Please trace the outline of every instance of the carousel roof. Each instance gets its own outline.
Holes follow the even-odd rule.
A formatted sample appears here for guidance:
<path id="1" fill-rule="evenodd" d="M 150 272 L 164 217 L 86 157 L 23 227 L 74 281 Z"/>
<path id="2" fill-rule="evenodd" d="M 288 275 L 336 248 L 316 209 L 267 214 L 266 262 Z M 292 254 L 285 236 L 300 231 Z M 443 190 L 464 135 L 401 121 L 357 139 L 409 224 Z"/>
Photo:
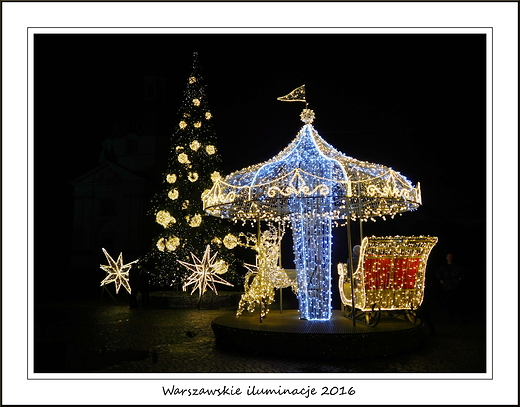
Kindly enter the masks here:
<path id="1" fill-rule="evenodd" d="M 305 123 L 294 140 L 284 149 L 270 160 L 237 171 L 223 178 L 215 180 L 213 187 L 203 197 L 204 207 L 208 214 L 221 217 L 244 220 L 248 219 L 277 220 L 289 219 L 292 214 L 315 216 L 326 216 L 335 219 L 346 219 L 349 214 L 354 219 L 364 219 L 388 216 L 417 209 L 421 203 L 421 196 L 419 184 L 415 188 L 408 179 L 391 168 L 381 165 L 355 159 L 340 152 L 322 138 L 313 126 L 314 114 L 311 109 L 304 109 L 300 119 Z"/>

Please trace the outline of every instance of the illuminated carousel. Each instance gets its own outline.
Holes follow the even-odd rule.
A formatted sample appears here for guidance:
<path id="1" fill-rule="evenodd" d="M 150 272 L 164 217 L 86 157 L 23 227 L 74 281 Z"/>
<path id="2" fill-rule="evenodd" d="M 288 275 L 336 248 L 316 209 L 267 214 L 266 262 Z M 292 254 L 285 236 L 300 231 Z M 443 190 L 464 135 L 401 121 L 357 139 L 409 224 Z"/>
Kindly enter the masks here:
<path id="1" fill-rule="evenodd" d="M 358 266 L 337 265 L 342 311 L 332 309 L 331 263 L 332 227 L 342 224 L 347 225 L 349 258 L 352 258 L 351 221 L 365 222 L 416 210 L 421 204 L 420 185 L 415 186 L 404 176 L 388 167 L 358 160 L 341 153 L 323 139 L 312 125 L 316 117 L 305 101 L 305 87 L 301 86 L 278 100 L 305 102 L 306 106 L 300 116 L 304 124 L 295 139 L 283 150 L 268 161 L 248 167 L 216 180 L 212 188 L 203 196 L 204 208 L 208 214 L 241 222 L 257 222 L 257 236 L 244 233 L 225 242 L 227 248 L 239 245 L 253 248 L 257 253 L 255 265 L 249 265 L 242 297 L 236 314 L 216 318 L 213 323 L 217 346 L 256 353 L 272 353 L 276 348 L 283 355 L 358 357 L 385 355 L 409 349 L 420 343 L 423 326 L 416 312 L 423 298 L 426 261 L 437 238 L 425 237 L 391 237 L 382 240 L 372 237 L 363 239 Z M 275 297 L 275 289 L 290 286 L 298 297 L 299 309 L 267 315 Z M 280 242 L 287 225 L 292 230 L 294 259 L 296 272 L 294 277 L 280 266 Z M 262 231 L 262 222 L 268 227 Z"/>

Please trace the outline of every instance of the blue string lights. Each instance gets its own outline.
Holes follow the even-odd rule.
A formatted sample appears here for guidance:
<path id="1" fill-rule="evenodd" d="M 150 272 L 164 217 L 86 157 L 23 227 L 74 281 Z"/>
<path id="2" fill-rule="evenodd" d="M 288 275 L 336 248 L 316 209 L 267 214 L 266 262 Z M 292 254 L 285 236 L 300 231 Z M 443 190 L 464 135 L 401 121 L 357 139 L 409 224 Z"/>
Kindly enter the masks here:
<path id="1" fill-rule="evenodd" d="M 223 178 L 216 179 L 212 188 L 203 198 L 204 208 L 211 215 L 244 222 L 248 220 L 259 221 L 289 222 L 293 233 L 293 247 L 297 272 L 299 308 L 301 318 L 312 320 L 327 320 L 331 318 L 331 273 L 332 229 L 334 221 L 346 219 L 364 221 L 377 217 L 394 216 L 399 213 L 417 209 L 421 203 L 420 186 L 414 187 L 405 177 L 388 167 L 358 160 L 344 155 L 322 139 L 312 125 L 315 117 L 312 110 L 305 108 L 301 114 L 301 120 L 305 123 L 295 139 L 283 150 L 270 160 L 235 172 Z M 299 87 L 297 94 L 291 93 L 283 98 L 294 101 L 306 101 Z"/>
<path id="2" fill-rule="evenodd" d="M 328 320 L 331 316 L 331 258 L 332 236 L 332 222 L 330 217 L 324 214 L 331 212 L 333 197 L 330 193 L 333 189 L 333 174 L 342 172 L 340 164 L 334 160 L 322 155 L 313 137 L 312 127 L 309 123 L 302 129 L 301 136 L 296 146 L 284 160 L 282 165 L 300 169 L 295 173 L 295 177 L 291 184 L 293 188 L 289 202 L 290 210 L 292 214 L 290 223 L 293 233 L 293 247 L 298 280 L 298 296 L 301 318 L 312 320 Z M 312 174 L 313 179 L 309 179 L 308 174 Z"/>

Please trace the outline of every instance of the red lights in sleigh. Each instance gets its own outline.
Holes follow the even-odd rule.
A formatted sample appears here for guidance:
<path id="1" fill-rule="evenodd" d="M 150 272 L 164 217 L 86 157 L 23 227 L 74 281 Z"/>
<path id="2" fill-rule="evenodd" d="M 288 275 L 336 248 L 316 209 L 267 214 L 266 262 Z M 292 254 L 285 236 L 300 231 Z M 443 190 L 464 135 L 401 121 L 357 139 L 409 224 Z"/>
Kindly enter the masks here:
<path id="1" fill-rule="evenodd" d="M 412 236 L 376 237 L 364 237 L 362 242 L 357 266 L 353 273 L 352 279 L 349 265 L 344 263 L 338 263 L 339 285 L 339 290 L 342 303 L 344 307 L 345 316 L 366 325 L 375 326 L 379 323 L 382 311 L 403 315 L 414 324 L 417 319 L 417 309 L 422 303 L 424 297 L 426 266 L 430 252 L 437 242 L 437 237 Z"/>

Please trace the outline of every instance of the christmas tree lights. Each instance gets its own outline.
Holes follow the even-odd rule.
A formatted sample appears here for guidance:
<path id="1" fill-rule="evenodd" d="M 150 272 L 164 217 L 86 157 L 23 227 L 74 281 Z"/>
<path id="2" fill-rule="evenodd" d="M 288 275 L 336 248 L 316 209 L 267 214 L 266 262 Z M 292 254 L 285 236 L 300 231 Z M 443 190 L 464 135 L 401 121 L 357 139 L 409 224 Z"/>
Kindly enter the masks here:
<path id="1" fill-rule="evenodd" d="M 105 255 L 109 264 L 107 265 L 100 265 L 100 268 L 107 272 L 107 276 L 105 278 L 101 283 L 101 286 L 114 282 L 116 289 L 116 295 L 122 285 L 130 294 L 131 292 L 131 288 L 129 284 L 129 272 L 133 264 L 137 262 L 137 260 L 131 262 L 125 265 L 123 264 L 123 260 L 122 253 L 119 254 L 117 261 L 114 261 L 104 248 L 101 248 Z"/>
<path id="2" fill-rule="evenodd" d="M 193 151 L 197 151 L 201 146 L 200 142 L 197 141 L 199 140 L 195 140 L 190 143 L 190 147 Z"/>
<path id="3" fill-rule="evenodd" d="M 165 210 L 162 210 L 156 213 L 156 222 L 166 228 L 171 224 L 176 223 L 176 219 L 175 218 L 171 216 L 169 212 Z"/>
<path id="4" fill-rule="evenodd" d="M 168 197 L 172 200 L 174 200 L 178 198 L 179 196 L 179 191 L 177 189 L 173 189 L 168 192 Z"/>
<path id="5" fill-rule="evenodd" d="M 191 162 L 188 157 L 188 155 L 184 153 L 180 153 L 178 156 L 178 161 L 183 164 L 191 164 Z"/>
<path id="6" fill-rule="evenodd" d="M 209 192 L 214 180 L 220 179 L 220 168 L 221 158 L 218 152 L 216 134 L 213 127 L 213 116 L 210 111 L 204 83 L 200 71 L 197 53 L 193 53 L 193 68 L 188 78 L 184 98 L 178 113 L 178 117 L 172 122 L 177 124 L 171 139 L 170 154 L 162 181 L 163 189 L 154 196 L 150 213 L 161 228 L 152 241 L 152 251 L 147 257 L 153 260 L 155 266 L 151 272 L 151 284 L 158 286 L 171 286 L 177 283 L 183 284 L 187 276 L 187 269 L 179 261 L 190 261 L 192 253 L 203 253 L 208 245 L 226 265 L 221 264 L 219 270 L 226 269 L 229 281 L 238 281 L 237 271 L 239 262 L 228 248 L 222 243 L 225 236 L 231 233 L 234 226 L 231 222 L 210 216 L 203 210 L 202 197 Z"/>
<path id="7" fill-rule="evenodd" d="M 235 248 L 239 243 L 239 241 L 237 237 L 235 235 L 231 234 L 227 234 L 224 238 L 223 240 L 223 244 L 224 244 L 226 248 L 231 249 Z"/>

